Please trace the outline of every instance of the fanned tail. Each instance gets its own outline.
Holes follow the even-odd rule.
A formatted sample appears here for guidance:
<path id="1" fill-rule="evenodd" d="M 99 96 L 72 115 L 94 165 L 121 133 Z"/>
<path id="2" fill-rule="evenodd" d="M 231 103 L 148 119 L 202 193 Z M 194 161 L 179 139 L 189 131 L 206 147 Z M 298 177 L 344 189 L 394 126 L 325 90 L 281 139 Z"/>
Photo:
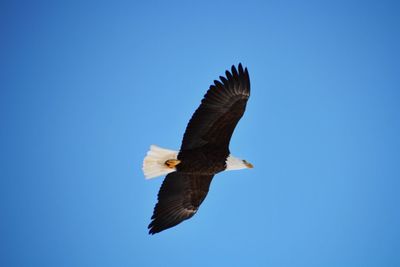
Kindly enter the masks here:
<path id="1" fill-rule="evenodd" d="M 177 151 L 167 149 L 159 147 L 155 145 L 151 145 L 149 150 L 146 156 L 143 161 L 143 165 L 142 169 L 146 179 L 150 179 L 176 171 L 176 167 L 172 168 L 169 167 L 164 163 L 168 160 L 176 160 L 179 152 Z"/>

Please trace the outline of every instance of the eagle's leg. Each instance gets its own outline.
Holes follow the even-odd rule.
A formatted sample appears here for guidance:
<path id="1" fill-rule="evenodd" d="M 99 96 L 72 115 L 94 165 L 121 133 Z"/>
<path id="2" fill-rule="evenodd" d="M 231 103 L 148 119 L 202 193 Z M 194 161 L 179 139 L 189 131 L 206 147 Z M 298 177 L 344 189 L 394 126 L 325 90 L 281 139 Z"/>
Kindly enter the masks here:
<path id="1" fill-rule="evenodd" d="M 181 164 L 181 161 L 177 159 L 168 159 L 164 164 L 169 168 L 175 168 L 180 162 Z"/>

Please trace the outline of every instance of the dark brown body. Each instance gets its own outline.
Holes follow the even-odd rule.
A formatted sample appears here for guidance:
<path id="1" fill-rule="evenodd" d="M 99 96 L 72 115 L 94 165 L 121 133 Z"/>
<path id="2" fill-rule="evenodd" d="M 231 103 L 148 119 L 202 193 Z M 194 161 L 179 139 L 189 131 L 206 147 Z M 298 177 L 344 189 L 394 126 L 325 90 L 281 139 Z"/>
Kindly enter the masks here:
<path id="1" fill-rule="evenodd" d="M 226 160 L 229 155 L 229 151 L 217 149 L 212 146 L 210 147 L 206 145 L 203 147 L 194 149 L 186 150 L 181 151 L 178 155 L 178 159 L 182 162 L 176 166 L 178 172 L 195 174 L 210 175 L 216 174 L 226 169 Z"/>
<path id="2" fill-rule="evenodd" d="M 155 207 L 151 222 L 149 226 L 149 233 L 154 234 L 174 226 L 191 217 L 195 214 L 208 193 L 210 184 L 214 175 L 226 169 L 226 161 L 229 155 L 229 143 L 234 130 L 245 110 L 250 93 L 250 81 L 248 72 L 240 63 L 237 70 L 233 65 L 230 72 L 226 71 L 226 78 L 220 76 L 220 81 L 214 81 L 214 85 L 210 86 L 200 105 L 193 115 L 186 129 L 178 157 L 179 163 L 176 167 L 176 171 L 168 174 L 161 187 L 158 196 L 158 202 Z"/>

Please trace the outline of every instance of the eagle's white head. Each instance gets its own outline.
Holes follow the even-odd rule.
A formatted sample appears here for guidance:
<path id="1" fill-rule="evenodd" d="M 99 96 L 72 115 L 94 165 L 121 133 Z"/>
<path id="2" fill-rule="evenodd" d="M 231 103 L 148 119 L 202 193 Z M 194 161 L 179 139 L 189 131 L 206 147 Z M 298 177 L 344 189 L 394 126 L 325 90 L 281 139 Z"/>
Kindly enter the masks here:
<path id="1" fill-rule="evenodd" d="M 243 160 L 239 158 L 234 157 L 233 155 L 229 155 L 226 161 L 226 169 L 224 170 L 238 170 L 248 168 L 253 168 L 253 165 L 245 160 Z"/>

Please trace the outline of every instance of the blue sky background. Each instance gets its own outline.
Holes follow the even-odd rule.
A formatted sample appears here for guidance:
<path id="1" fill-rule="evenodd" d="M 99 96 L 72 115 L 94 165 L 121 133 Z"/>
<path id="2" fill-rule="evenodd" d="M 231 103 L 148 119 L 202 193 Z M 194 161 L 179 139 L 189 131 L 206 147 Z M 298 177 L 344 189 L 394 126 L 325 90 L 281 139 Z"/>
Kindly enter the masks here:
<path id="1" fill-rule="evenodd" d="M 2 1 L 0 5 L 0 119 L 0 209 L 0 266 L 348 266 L 400 266 L 400 106 L 400 6 L 397 1 L 347 1 L 340 1 L 47 1 Z M 146 181 L 141 172 L 142 160 L 150 144 L 177 149 L 188 121 L 211 82 L 232 65 L 240 62 L 249 67 L 253 91 L 247 110 L 232 139 L 231 152 L 254 163 L 255 169 L 219 174 L 214 180 L 209 194 L 196 216 L 177 227 L 151 237 L 146 232 L 162 179 Z"/>

